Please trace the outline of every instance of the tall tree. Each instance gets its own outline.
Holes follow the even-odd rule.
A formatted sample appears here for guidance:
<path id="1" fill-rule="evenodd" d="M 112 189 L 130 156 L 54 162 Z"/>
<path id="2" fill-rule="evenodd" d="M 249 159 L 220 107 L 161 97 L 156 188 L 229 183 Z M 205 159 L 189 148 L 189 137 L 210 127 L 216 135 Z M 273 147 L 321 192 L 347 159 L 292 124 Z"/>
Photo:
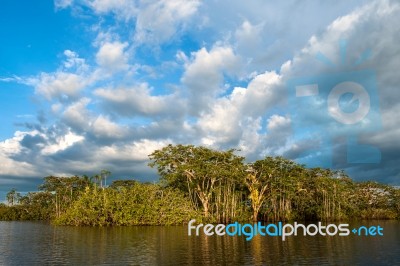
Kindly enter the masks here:
<path id="1" fill-rule="evenodd" d="M 100 185 L 98 186 L 102 187 L 102 176 L 99 174 L 97 174 L 93 176 L 94 181 L 95 179 L 95 184 Z"/>
<path id="2" fill-rule="evenodd" d="M 87 179 L 76 176 L 66 177 L 48 176 L 44 178 L 44 183 L 38 187 L 43 191 L 48 192 L 54 195 L 54 205 L 56 216 L 59 216 L 62 211 L 66 209 L 66 208 L 85 188 L 90 186 L 92 184 Z"/>
<path id="3" fill-rule="evenodd" d="M 253 213 L 252 216 L 254 221 L 258 221 L 258 215 L 262 205 L 263 205 L 269 196 L 270 201 L 270 207 L 274 208 L 276 213 L 278 211 L 283 211 L 289 207 L 290 207 L 289 196 L 291 190 L 288 185 L 289 181 L 288 178 L 295 175 L 299 175 L 299 171 L 305 168 L 293 162 L 282 157 L 266 157 L 266 158 L 247 165 L 247 174 L 244 182 L 249 192 L 249 197 L 251 201 Z"/>
<path id="4" fill-rule="evenodd" d="M 17 192 L 15 188 L 11 189 L 7 194 L 6 197 L 9 205 L 12 206 L 17 203 L 18 203 L 18 202 L 21 197 L 20 193 Z"/>
<path id="5" fill-rule="evenodd" d="M 156 166 L 163 182 L 170 186 L 175 187 L 187 191 L 194 201 L 198 199 L 201 203 L 205 217 L 209 217 L 212 197 L 216 190 L 218 183 L 223 179 L 240 175 L 243 175 L 243 162 L 244 158 L 234 154 L 234 150 L 222 151 L 217 151 L 204 147 L 198 147 L 191 145 L 169 145 L 160 150 L 157 150 L 150 155 L 151 163 L 149 164 L 152 168 Z"/>
<path id="6" fill-rule="evenodd" d="M 106 183 L 107 177 L 111 175 L 111 172 L 109 170 L 103 169 L 100 174 L 102 180 L 104 180 L 104 185 L 106 188 Z"/>

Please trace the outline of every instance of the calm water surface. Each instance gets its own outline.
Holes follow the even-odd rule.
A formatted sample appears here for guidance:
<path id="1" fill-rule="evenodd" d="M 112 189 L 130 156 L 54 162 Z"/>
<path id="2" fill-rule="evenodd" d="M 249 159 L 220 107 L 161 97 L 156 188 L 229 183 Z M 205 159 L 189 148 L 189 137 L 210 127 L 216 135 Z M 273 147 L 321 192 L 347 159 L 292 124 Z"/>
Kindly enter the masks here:
<path id="1" fill-rule="evenodd" d="M 250 241 L 246 241 L 244 237 L 187 236 L 187 226 L 171 227 L 120 227 L 100 228 L 78 227 L 59 227 L 37 222 L 0 222 L 0 265 L 156 265 L 400 265 L 400 221 L 370 221 L 357 225 L 381 225 L 384 229 L 384 236 L 378 237 L 357 237 L 352 235 L 345 237 L 336 236 L 332 237 L 306 237 L 302 236 L 290 237 L 284 242 L 279 237 L 263 237 L 257 236 Z"/>

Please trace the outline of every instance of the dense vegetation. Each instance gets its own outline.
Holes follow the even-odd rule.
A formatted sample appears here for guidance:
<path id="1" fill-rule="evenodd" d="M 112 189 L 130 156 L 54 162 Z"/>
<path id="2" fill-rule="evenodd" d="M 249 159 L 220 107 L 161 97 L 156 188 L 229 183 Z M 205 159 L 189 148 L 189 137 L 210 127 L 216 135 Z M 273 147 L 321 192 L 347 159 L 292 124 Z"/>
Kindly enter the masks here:
<path id="1" fill-rule="evenodd" d="M 182 224 L 194 219 L 207 222 L 256 221 L 324 220 L 365 219 L 400 219 L 400 190 L 390 186 L 372 182 L 354 182 L 344 172 L 318 168 L 309 169 L 292 161 L 279 157 L 267 157 L 252 163 L 245 163 L 245 158 L 235 155 L 234 150 L 220 151 L 189 145 L 171 145 L 156 151 L 149 156 L 151 161 L 150 166 L 157 168 L 161 180 L 156 184 L 141 183 L 133 180 L 115 180 L 110 186 L 106 186 L 106 179 L 111 173 L 105 170 L 90 178 L 86 176 L 59 177 L 51 176 L 46 177 L 38 192 L 31 192 L 23 196 L 13 189 L 7 195 L 7 204 L 0 204 L 0 220 L 50 220 L 56 224 L 101 226 L 110 225 L 147 225 Z"/>

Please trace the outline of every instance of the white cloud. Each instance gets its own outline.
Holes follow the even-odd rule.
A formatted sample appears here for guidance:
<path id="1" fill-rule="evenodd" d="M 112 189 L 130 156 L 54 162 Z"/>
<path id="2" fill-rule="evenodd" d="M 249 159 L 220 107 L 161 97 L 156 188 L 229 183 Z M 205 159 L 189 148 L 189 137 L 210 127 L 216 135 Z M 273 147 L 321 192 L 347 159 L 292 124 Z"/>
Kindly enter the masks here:
<path id="1" fill-rule="evenodd" d="M 263 134 L 258 132 L 262 129 L 261 121 L 262 123 L 261 117 L 254 119 L 250 117 L 246 117 L 248 118 L 242 120 L 240 125 L 243 131 L 240 140 L 238 144 L 238 149 L 240 149 L 240 153 L 245 156 L 249 160 L 258 159 L 260 156 L 262 151 L 265 147 L 263 138 L 264 138 Z"/>
<path id="2" fill-rule="evenodd" d="M 111 138 L 118 139 L 123 137 L 127 134 L 128 130 L 127 128 L 116 123 L 112 121 L 107 117 L 101 114 L 96 116 L 94 113 L 89 111 L 86 106 L 92 101 L 88 98 L 83 98 L 78 101 L 73 103 L 66 108 L 62 115 L 63 122 L 69 127 L 73 128 L 75 131 L 84 133 L 85 132 L 93 133 L 95 137 L 100 138 Z"/>
<path id="3" fill-rule="evenodd" d="M 141 43 L 147 42 L 154 43 L 162 43 L 172 38 L 176 33 L 193 14 L 195 14 L 201 2 L 197 0 L 159 0 L 157 1 L 149 1 L 141 6 L 137 16 L 135 40 Z"/>
<path id="4" fill-rule="evenodd" d="M 3 176 L 32 176 L 36 175 L 37 171 L 33 165 L 28 162 L 24 161 L 19 161 L 15 159 L 15 156 L 22 152 L 23 148 L 20 143 L 26 135 L 35 135 L 39 133 L 36 131 L 26 132 L 16 131 L 13 137 L 4 141 L 0 142 L 0 160 L 2 163 L 1 171 L 0 174 Z"/>
<path id="5" fill-rule="evenodd" d="M 125 143 L 123 146 L 115 144 L 110 146 L 106 146 L 102 147 L 95 153 L 96 159 L 104 160 L 105 157 L 108 160 L 115 160 L 138 161 L 148 161 L 148 155 L 157 149 L 164 147 L 169 144 L 173 143 L 172 140 L 166 139 L 168 140 L 155 140 L 143 139 L 138 141 L 134 141 L 130 143 Z"/>
<path id="6" fill-rule="evenodd" d="M 86 64 L 84 59 L 80 58 L 77 53 L 70 50 L 65 50 L 64 54 L 66 58 L 61 66 L 57 71 L 50 73 L 42 72 L 38 77 L 22 79 L 18 81 L 18 82 L 34 86 L 36 93 L 43 96 L 48 100 L 58 99 L 64 101 L 77 99 L 81 94 L 82 90 L 92 82 L 93 82 L 88 75 L 89 68 Z"/>
<path id="7" fill-rule="evenodd" d="M 128 54 L 123 51 L 129 44 L 125 42 L 123 43 L 116 41 L 114 42 L 107 42 L 102 45 L 96 55 L 96 60 L 99 65 L 103 68 L 110 72 L 116 72 L 126 70 L 128 69 Z"/>
<path id="8" fill-rule="evenodd" d="M 66 8 L 72 5 L 73 1 L 74 0 L 54 0 L 55 7 L 58 9 L 61 9 Z"/>
<path id="9" fill-rule="evenodd" d="M 135 31 L 134 38 L 137 43 L 141 44 L 145 43 L 156 44 L 160 44 L 168 41 L 176 35 L 180 30 L 184 29 L 186 24 L 196 12 L 202 1 L 197 0 L 143 0 L 139 1 L 121 0 L 86 0 L 80 3 L 90 8 L 96 13 L 101 15 L 110 13 L 115 15 L 115 19 L 129 22 L 134 21 L 134 27 Z M 67 0 L 59 1 L 58 6 L 65 7 L 71 5 Z"/>
<path id="10" fill-rule="evenodd" d="M 56 103 L 52 105 L 51 108 L 52 112 L 55 114 L 56 114 L 62 110 L 63 106 L 63 105 L 59 103 Z"/>
<path id="11" fill-rule="evenodd" d="M 276 129 L 280 127 L 285 127 L 289 125 L 290 125 L 290 118 L 277 115 L 273 115 L 266 121 L 268 122 L 267 127 L 268 130 L 272 130 Z"/>
<path id="12" fill-rule="evenodd" d="M 235 32 L 235 36 L 237 44 L 237 49 L 240 54 L 244 56 L 251 57 L 251 60 L 258 59 L 252 57 L 257 55 L 261 51 L 267 47 L 263 47 L 263 38 L 262 40 L 263 35 L 262 31 L 264 26 L 263 24 L 256 25 L 252 25 L 248 20 L 245 20 L 239 28 Z"/>
<path id="13" fill-rule="evenodd" d="M 23 177 L 34 176 L 38 173 L 37 172 L 34 166 L 26 162 L 15 161 L 8 156 L 3 154 L 0 151 L 0 159 L 2 162 L 1 176 L 16 176 Z"/>
<path id="14" fill-rule="evenodd" d="M 270 108 L 275 106 L 281 101 L 279 98 L 282 94 L 284 88 L 279 75 L 274 72 L 268 72 L 258 75 L 256 75 L 246 88 L 236 87 L 230 95 L 211 101 L 211 107 L 209 111 L 203 111 L 200 116 L 196 125 L 200 132 L 203 144 L 216 147 L 238 147 L 242 150 L 242 154 L 254 159 L 262 155 L 267 147 L 265 131 L 262 127 L 262 117 L 266 116 Z M 270 121 L 276 121 L 280 116 L 273 116 Z M 285 118 L 285 122 L 290 121 Z M 284 134 L 285 138 L 289 134 Z"/>
<path id="15" fill-rule="evenodd" d="M 22 78 L 15 75 L 11 76 L 13 77 L 0 77 L 0 82 L 12 82 L 23 83 L 23 79 Z"/>
<path id="16" fill-rule="evenodd" d="M 266 72 L 256 76 L 249 82 L 243 104 L 243 112 L 257 116 L 264 115 L 267 110 L 272 107 L 281 104 L 285 101 L 286 88 L 282 76 L 274 72 Z"/>
<path id="17" fill-rule="evenodd" d="M 127 88 L 107 89 L 98 89 L 93 93 L 104 100 L 106 105 L 113 111 L 124 116 L 147 115 L 167 115 L 171 113 L 177 113 L 178 109 L 183 108 L 179 98 L 175 95 L 163 95 L 155 96 L 151 95 L 151 90 L 145 82 L 134 87 Z"/>
<path id="18" fill-rule="evenodd" d="M 291 118 L 274 114 L 267 119 L 267 133 L 265 139 L 265 150 L 264 152 L 270 155 L 281 155 L 291 149 L 291 142 L 293 133 L 291 127 Z"/>
<path id="19" fill-rule="evenodd" d="M 76 130 L 81 131 L 87 130 L 90 125 L 91 116 L 89 112 L 86 107 L 90 102 L 91 101 L 90 99 L 85 97 L 86 98 L 82 98 L 78 101 L 73 103 L 67 107 L 66 108 L 62 115 L 62 118 L 65 123 Z M 60 106 L 56 106 L 58 107 L 54 107 L 57 109 L 61 108 Z"/>
<path id="20" fill-rule="evenodd" d="M 87 67 L 84 59 L 79 57 L 79 56 L 76 52 L 69 50 L 65 50 L 64 53 L 67 59 L 64 62 L 64 67 L 68 69 L 72 68 L 76 68 L 77 72 L 81 72 L 87 69 Z"/>
<path id="21" fill-rule="evenodd" d="M 378 164 L 349 167 L 345 159 L 340 163 L 339 167 L 347 168 L 351 174 L 356 174 L 361 178 L 374 178 L 384 182 L 393 183 L 399 168 L 394 167 L 395 153 L 398 148 L 396 138 L 398 131 L 399 120 L 397 115 L 400 96 L 397 89 L 399 82 L 399 77 L 394 70 L 400 66 L 398 56 L 400 49 L 398 45 L 399 39 L 397 23 L 397 19 L 400 14 L 400 4 L 395 1 L 374 1 L 344 16 L 338 18 L 321 33 L 311 37 L 306 47 L 289 62 L 284 64 L 281 73 L 284 77 L 315 76 L 323 74 L 328 76 L 332 73 L 343 73 L 351 80 L 353 71 L 362 71 L 366 69 L 376 73 L 378 95 L 380 99 L 380 112 L 382 116 L 383 129 L 373 133 L 366 131 L 357 135 L 359 143 L 373 145 L 382 152 L 382 161 Z M 336 132 L 337 128 L 329 127 L 327 121 L 319 121 L 320 113 L 314 111 L 311 101 L 308 109 L 301 112 L 308 112 L 307 117 L 303 117 L 306 123 L 317 125 L 326 130 L 331 134 Z M 333 139 L 336 151 L 346 151 L 345 142 L 347 136 L 345 132 L 351 132 L 351 129 L 338 125 L 343 141 Z M 310 143 L 293 144 L 293 149 L 288 154 L 292 152 L 297 156 L 310 148 Z M 341 61 L 339 40 L 347 40 L 346 58 L 343 64 Z M 334 64 L 330 66 L 319 61 L 314 56 L 319 52 L 323 53 Z M 371 49 L 371 56 L 359 65 L 354 64 L 367 49 Z M 380 176 L 372 176 L 373 171 L 380 172 Z M 327 150 L 320 147 L 322 154 Z M 380 127 L 377 122 L 376 128 Z M 375 111 L 377 107 L 373 107 Z"/>
<path id="22" fill-rule="evenodd" d="M 212 100 L 226 89 L 223 85 L 224 77 L 224 73 L 227 74 L 233 75 L 238 72 L 240 65 L 240 60 L 234 53 L 233 49 L 228 46 L 215 46 L 209 51 L 203 47 L 198 51 L 191 54 L 191 61 L 185 65 L 185 72 L 182 77 L 181 82 L 188 88 L 190 96 L 190 104 L 191 112 L 195 113 L 212 104 Z M 184 58 L 181 54 L 179 58 Z"/>
<path id="23" fill-rule="evenodd" d="M 215 101 L 209 113 L 206 113 L 200 116 L 197 125 L 203 134 L 205 136 L 203 140 L 204 144 L 211 145 L 219 146 L 221 144 L 236 140 L 240 137 L 240 133 L 241 133 L 239 124 L 240 122 L 240 116 L 238 106 L 232 104 L 231 100 L 226 98 Z"/>
<path id="24" fill-rule="evenodd" d="M 68 132 L 68 133 L 62 136 L 58 136 L 55 141 L 56 142 L 45 147 L 41 151 L 43 155 L 50 155 L 64 150 L 72 146 L 78 142 L 84 141 L 84 137 L 82 136 L 77 135 L 72 132 Z"/>
<path id="25" fill-rule="evenodd" d="M 193 79 L 207 78 L 213 83 L 217 83 L 221 81 L 222 77 L 220 72 L 226 72 L 231 74 L 235 73 L 238 68 L 239 59 L 237 57 L 234 53 L 232 48 L 228 46 L 215 46 L 208 52 L 206 48 L 202 48 L 198 51 L 191 54 L 192 58 L 192 61 L 186 65 L 186 70 L 183 78 L 183 82 L 190 85 Z"/>
<path id="26" fill-rule="evenodd" d="M 111 121 L 107 118 L 102 115 L 101 115 L 96 118 L 92 124 L 92 130 L 96 137 L 120 138 L 125 136 L 127 132 L 126 128 L 123 127 Z"/>
<path id="27" fill-rule="evenodd" d="M 76 74 L 72 73 L 60 72 L 50 74 L 46 73 L 42 73 L 37 81 L 36 88 L 36 93 L 43 95 L 46 99 L 50 100 L 54 98 L 70 98 L 68 97 L 77 98 L 80 93 L 85 87 L 86 83 L 84 79 L 80 76 Z"/>
<path id="28" fill-rule="evenodd" d="M 339 39 L 347 38 L 349 62 L 354 62 L 358 55 L 368 47 L 374 52 L 367 66 L 376 70 L 384 131 L 364 137 L 390 155 L 390 163 L 386 161 L 378 167 L 389 166 L 388 177 L 398 170 L 393 162 L 397 160 L 398 114 L 400 97 L 398 91 L 399 77 L 397 73 L 400 51 L 398 30 L 399 4 L 394 1 L 376 1 L 349 13 L 360 2 L 337 1 L 333 4 L 326 2 L 307 2 L 300 4 L 296 1 L 270 3 L 259 0 L 249 3 L 241 1 L 220 1 L 208 2 L 176 0 L 164 1 L 93 0 L 84 2 L 98 15 L 113 13 L 118 20 L 111 26 L 103 21 L 94 27 L 99 32 L 93 44 L 97 51 L 85 61 L 72 50 L 66 50 L 62 67 L 51 73 L 41 73 L 33 83 L 37 93 L 49 100 L 54 115 L 50 121 L 55 121 L 53 125 L 39 132 L 19 135 L 0 145 L 0 159 L 8 164 L 4 173 L 13 173 L 12 164 L 30 173 L 38 168 L 67 172 L 101 169 L 103 165 L 115 166 L 121 172 L 128 173 L 144 166 L 148 153 L 169 143 L 191 143 L 207 145 L 218 148 L 241 148 L 243 154 L 253 160 L 265 155 L 287 154 L 294 158 L 310 147 L 310 143 L 295 143 L 292 135 L 285 83 L 292 77 L 327 74 L 337 71 L 347 71 L 352 66 L 340 66 L 333 70 L 314 58 L 321 51 L 336 63 L 340 61 Z M 148 59 L 139 46 L 147 43 L 167 44 L 167 53 L 175 55 L 176 62 L 159 66 L 151 60 L 166 61 L 162 49 L 139 69 L 148 75 L 132 74 L 132 62 Z M 190 38 L 197 43 L 195 50 L 175 38 L 190 25 Z M 129 30 L 118 36 L 118 24 L 122 22 Z M 57 1 L 60 8 L 76 4 L 69 1 Z M 309 104 L 310 121 L 318 117 Z M 44 141 L 29 142 L 28 137 L 43 137 Z M 175 68 L 167 75 L 164 68 Z M 204 22 L 201 26 L 192 25 L 200 20 Z M 164 93 L 167 88 L 173 88 L 173 93 Z M 95 60 L 94 66 L 88 66 L 91 58 Z M 53 99 L 59 99 L 61 103 L 53 103 Z M 2 81 L 13 81 L 4 77 Z"/>
<path id="29" fill-rule="evenodd" d="M 0 147 L 3 154 L 10 155 L 17 154 L 21 151 L 21 147 L 19 143 L 27 133 L 27 132 L 16 131 L 13 137 L 2 142 L 0 142 L 1 143 Z M 32 131 L 31 134 L 37 134 L 37 132 L 36 131 Z"/>

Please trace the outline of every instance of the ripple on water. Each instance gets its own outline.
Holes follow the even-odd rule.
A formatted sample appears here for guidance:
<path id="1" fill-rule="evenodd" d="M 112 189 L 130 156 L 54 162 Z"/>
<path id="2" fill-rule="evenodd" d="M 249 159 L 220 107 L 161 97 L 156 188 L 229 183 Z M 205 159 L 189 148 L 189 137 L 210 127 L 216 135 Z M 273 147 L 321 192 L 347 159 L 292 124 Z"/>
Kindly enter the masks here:
<path id="1" fill-rule="evenodd" d="M 353 235 L 346 237 L 307 237 L 301 236 L 291 237 L 284 241 L 277 237 L 268 237 L 256 236 L 250 241 L 246 241 L 244 237 L 187 236 L 187 226 L 172 226 L 104 227 L 100 228 L 84 227 L 60 227 L 38 222 L 0 222 L 0 265 L 41 265 L 45 264 L 94 265 L 205 265 L 351 265 L 359 264 L 365 265 L 400 265 L 400 221 L 375 221 L 370 224 L 380 224 L 384 229 L 384 237 L 357 237 Z"/>

